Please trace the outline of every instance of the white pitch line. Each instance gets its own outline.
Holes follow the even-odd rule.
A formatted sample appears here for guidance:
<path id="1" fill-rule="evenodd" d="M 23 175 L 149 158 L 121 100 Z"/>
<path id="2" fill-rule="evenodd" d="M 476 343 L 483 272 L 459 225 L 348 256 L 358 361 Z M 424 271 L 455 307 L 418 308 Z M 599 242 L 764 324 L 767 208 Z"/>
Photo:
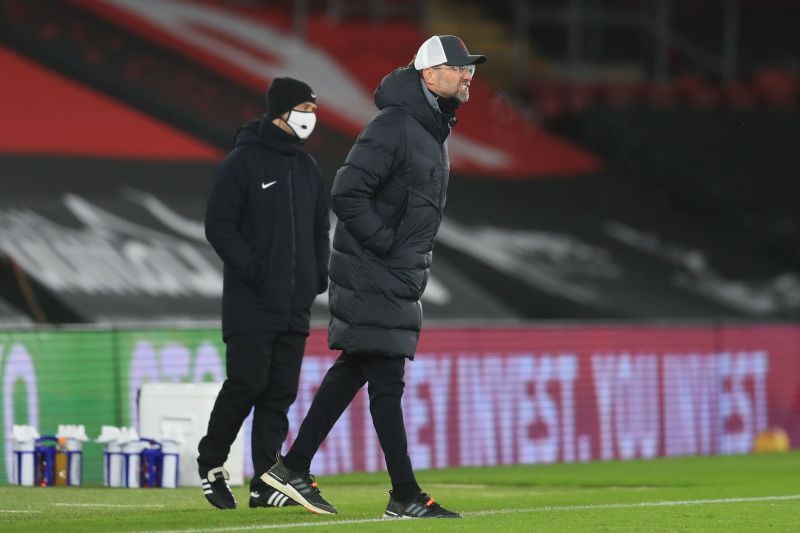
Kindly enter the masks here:
<path id="1" fill-rule="evenodd" d="M 114 504 L 92 503 L 77 503 L 59 502 L 51 504 L 54 506 L 69 507 L 96 507 L 119 508 L 162 508 L 166 506 L 163 504 Z"/>
<path id="2" fill-rule="evenodd" d="M 570 511 L 584 510 L 607 509 L 637 508 L 682 506 L 716 504 L 773 501 L 800 500 L 800 494 L 795 495 L 727 498 L 719 499 L 708 499 L 629 503 L 621 503 L 565 506 L 554 506 L 523 509 L 510 509 L 492 510 L 463 513 L 467 516 L 484 516 L 502 514 Z"/>
<path id="3" fill-rule="evenodd" d="M 0 513 L 37 513 L 41 511 L 35 510 L 12 510 L 0 509 Z"/>
<path id="4" fill-rule="evenodd" d="M 337 520 L 314 522 L 300 522 L 280 524 L 257 525 L 224 527 L 202 528 L 155 531 L 149 533 L 195 533 L 245 531 L 256 531 L 274 529 L 305 527 L 328 527 L 340 525 L 347 525 L 373 523 L 388 522 L 393 522 L 393 520 L 377 518 L 375 519 L 355 519 Z"/>
<path id="5" fill-rule="evenodd" d="M 464 513 L 464 517 L 474 517 L 503 514 L 551 512 L 614 509 L 684 506 L 699 505 L 775 501 L 800 500 L 800 494 L 793 495 L 771 496 L 688 500 L 662 501 L 631 503 L 618 503 L 587 505 L 555 506 L 515 509 L 505 509 L 481 511 Z M 150 533 L 199 533 L 249 531 L 256 531 L 287 528 L 310 527 L 331 527 L 339 525 L 347 525 L 373 523 L 395 522 L 395 520 L 378 519 L 357 519 L 310 522 L 301 522 L 278 524 L 239 526 L 155 531 Z"/>

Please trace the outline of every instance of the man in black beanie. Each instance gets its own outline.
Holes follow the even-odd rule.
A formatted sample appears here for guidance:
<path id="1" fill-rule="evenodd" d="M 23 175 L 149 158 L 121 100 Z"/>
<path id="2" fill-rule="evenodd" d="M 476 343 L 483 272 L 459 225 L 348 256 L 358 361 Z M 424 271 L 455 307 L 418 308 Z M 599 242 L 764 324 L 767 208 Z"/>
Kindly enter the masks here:
<path id="1" fill-rule="evenodd" d="M 303 141 L 315 129 L 316 95 L 308 85 L 293 78 L 276 78 L 267 90 L 267 114 L 243 126 L 237 133 L 233 149 L 220 164 L 207 205 L 205 224 L 206 237 L 224 263 L 222 306 L 222 332 L 226 348 L 227 377 L 213 407 L 206 436 L 199 443 L 198 465 L 204 493 L 209 503 L 221 509 L 234 509 L 237 503 L 227 483 L 228 475 L 223 466 L 243 421 L 253 408 L 252 459 L 256 473 L 265 472 L 274 462 L 288 431 L 287 413 L 297 394 L 302 359 L 309 328 L 310 308 L 316 296 L 327 289 L 329 249 L 329 192 L 315 160 L 304 150 Z M 263 483 L 256 475 L 251 482 L 249 507 L 280 507 L 297 503 Z"/>

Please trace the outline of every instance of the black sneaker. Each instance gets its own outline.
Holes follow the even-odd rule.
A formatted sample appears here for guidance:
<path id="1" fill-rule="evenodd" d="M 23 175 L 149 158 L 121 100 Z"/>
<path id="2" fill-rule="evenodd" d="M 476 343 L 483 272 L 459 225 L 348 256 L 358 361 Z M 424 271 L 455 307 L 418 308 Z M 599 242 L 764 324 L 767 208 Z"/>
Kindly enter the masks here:
<path id="1" fill-rule="evenodd" d="M 266 507 L 300 506 L 301 505 L 284 494 L 270 487 L 265 487 L 256 491 L 251 490 L 250 494 L 249 503 L 249 508 Z"/>
<path id="2" fill-rule="evenodd" d="M 207 471 L 204 476 L 202 470 L 200 474 L 204 494 L 207 500 L 214 506 L 220 509 L 236 509 L 236 500 L 228 485 L 229 474 L 222 466 Z"/>
<path id="3" fill-rule="evenodd" d="M 394 499 L 390 490 L 390 498 L 387 507 L 383 516 L 384 519 L 399 518 L 403 519 L 420 518 L 463 518 L 460 514 L 448 510 L 439 505 L 435 500 L 425 493 L 421 492 L 410 500 L 406 502 L 400 502 Z"/>
<path id="4" fill-rule="evenodd" d="M 279 459 L 268 471 L 260 476 L 261 480 L 281 493 L 296 501 L 312 513 L 321 514 L 337 514 L 336 509 L 322 497 L 313 476 L 308 473 L 301 473 L 288 470 Z"/>

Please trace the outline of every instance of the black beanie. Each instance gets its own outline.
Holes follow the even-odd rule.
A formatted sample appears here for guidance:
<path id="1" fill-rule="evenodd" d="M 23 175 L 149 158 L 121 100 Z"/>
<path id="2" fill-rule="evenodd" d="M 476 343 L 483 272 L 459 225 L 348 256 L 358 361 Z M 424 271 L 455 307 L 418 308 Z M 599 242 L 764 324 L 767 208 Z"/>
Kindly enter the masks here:
<path id="1" fill-rule="evenodd" d="M 271 119 L 278 117 L 287 111 L 304 102 L 311 102 L 316 103 L 316 95 L 310 87 L 304 82 L 288 77 L 274 79 L 268 88 L 266 97 L 267 109 L 267 116 Z"/>

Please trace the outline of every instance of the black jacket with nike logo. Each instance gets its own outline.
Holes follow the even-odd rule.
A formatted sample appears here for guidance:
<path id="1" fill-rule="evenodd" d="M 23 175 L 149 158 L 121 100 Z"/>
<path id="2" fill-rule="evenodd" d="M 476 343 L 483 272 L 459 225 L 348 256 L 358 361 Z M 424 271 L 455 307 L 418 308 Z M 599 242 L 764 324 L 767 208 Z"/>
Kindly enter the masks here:
<path id="1" fill-rule="evenodd" d="M 222 307 L 223 338 L 245 333 L 265 331 L 291 331 L 305 333 L 309 331 L 310 308 L 316 295 L 327 290 L 329 247 L 329 192 L 315 161 L 304 149 L 299 139 L 284 132 L 264 117 L 244 125 L 236 135 L 235 147 L 220 164 L 208 201 L 205 220 L 206 237 L 224 263 Z"/>

